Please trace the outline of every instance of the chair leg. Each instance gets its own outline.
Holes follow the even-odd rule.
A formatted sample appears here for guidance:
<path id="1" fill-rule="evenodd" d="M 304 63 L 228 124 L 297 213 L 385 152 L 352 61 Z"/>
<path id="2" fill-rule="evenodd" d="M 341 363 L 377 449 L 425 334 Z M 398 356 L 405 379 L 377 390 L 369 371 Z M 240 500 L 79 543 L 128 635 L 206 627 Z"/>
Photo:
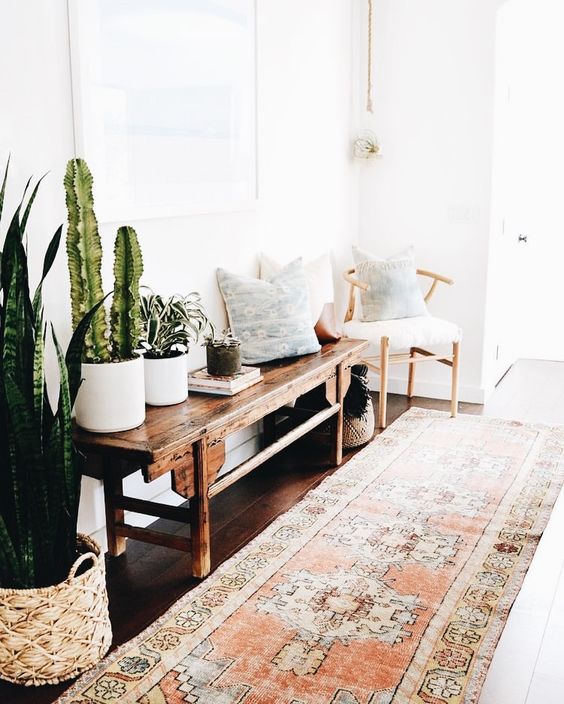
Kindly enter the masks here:
<path id="1" fill-rule="evenodd" d="M 408 372 L 408 376 L 407 397 L 411 399 L 414 394 L 415 368 L 415 363 L 411 362 L 408 366 L 409 366 Z M 410 350 L 410 356 L 412 360 L 415 356 L 415 352 L 412 347 Z"/>
<path id="2" fill-rule="evenodd" d="M 379 428 L 383 430 L 386 426 L 387 408 L 388 369 L 389 367 L 389 337 L 381 337 L 381 343 L 380 366 L 380 383 L 379 406 L 378 420 Z"/>
<path id="3" fill-rule="evenodd" d="M 452 376 L 451 417 L 456 417 L 458 412 L 458 397 L 459 375 L 460 347 L 460 342 L 453 342 Z"/>

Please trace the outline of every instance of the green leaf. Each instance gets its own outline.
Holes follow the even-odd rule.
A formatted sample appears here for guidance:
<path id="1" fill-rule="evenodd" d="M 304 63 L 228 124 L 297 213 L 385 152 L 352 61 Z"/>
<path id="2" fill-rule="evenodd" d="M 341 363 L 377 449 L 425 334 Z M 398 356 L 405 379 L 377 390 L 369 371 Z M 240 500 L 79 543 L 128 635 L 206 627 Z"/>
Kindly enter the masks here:
<path id="1" fill-rule="evenodd" d="M 13 270 L 16 264 L 16 260 L 15 253 L 17 245 L 21 242 L 19 217 L 21 206 L 16 211 L 9 225 L 4 244 L 2 255 L 1 275 L 0 286 L 5 294 L 9 287 L 11 282 Z"/>
<path id="2" fill-rule="evenodd" d="M 44 174 L 39 180 L 35 186 L 33 190 L 25 210 L 21 223 L 21 232 L 23 237 L 26 228 L 31 209 L 35 200 L 38 190 L 42 181 L 47 174 Z"/>
<path id="3" fill-rule="evenodd" d="M 152 293 L 143 297 L 141 310 L 144 326 L 144 332 L 142 344 L 151 356 L 169 356 L 175 352 L 188 350 L 191 345 L 197 342 L 204 330 L 209 327 L 213 330 L 198 293 L 193 292 L 184 297 L 176 293 L 167 299 Z"/>
<path id="4" fill-rule="evenodd" d="M 24 586 L 24 581 L 22 577 L 20 565 L 15 547 L 4 520 L 0 514 L 0 584 L 5 584 L 12 583 L 15 587 Z"/>
<path id="5" fill-rule="evenodd" d="M 45 349 L 44 342 L 43 316 L 41 308 L 37 309 L 36 318 L 35 329 L 36 327 L 34 354 L 33 371 L 33 403 L 36 427 L 40 445 L 42 445 L 43 415 L 44 403 L 45 376 L 44 369 L 44 353 Z"/>
<path id="6" fill-rule="evenodd" d="M 11 157 L 9 155 L 6 165 L 3 178 L 2 185 L 0 189 L 0 219 L 2 214 L 5 195 L 7 180 L 9 170 L 10 160 Z"/>
<path id="7" fill-rule="evenodd" d="M 64 356 L 53 327 L 51 325 L 51 331 L 57 354 L 60 382 L 59 403 L 56 419 L 59 423 L 62 458 L 61 463 L 61 474 L 64 483 L 65 497 L 65 505 L 68 515 L 65 521 L 76 528 L 78 517 L 78 507 L 80 499 L 80 485 L 81 475 L 78 457 L 73 445 L 72 432 L 72 402 L 67 369 Z M 61 539 L 65 541 L 67 556 L 65 562 L 72 561 L 72 555 L 76 538 L 67 528 L 61 535 Z"/>
<path id="8" fill-rule="evenodd" d="M 64 182 L 68 215 L 67 246 L 68 264 L 71 284 L 72 318 L 73 329 L 77 327 L 83 316 L 103 298 L 103 293 L 101 272 L 102 250 L 96 217 L 93 209 L 92 176 L 85 161 L 81 159 L 73 159 L 68 162 Z M 105 312 L 102 306 L 98 311 L 86 336 L 85 360 L 92 362 L 109 362 L 111 358 L 107 336 L 107 328 Z"/>
<path id="9" fill-rule="evenodd" d="M 45 330 L 41 300 L 41 287 L 53 264 L 61 238 L 61 228 L 56 232 L 46 251 L 42 278 L 35 297 L 35 311 L 30 300 L 27 253 L 23 241 L 23 231 L 38 190 L 38 183 L 33 190 L 21 221 L 22 201 L 10 223 L 1 255 L 0 284 L 0 586 L 22 588 L 44 586 L 63 580 L 76 556 L 75 542 L 80 484 L 80 460 L 72 444 L 71 394 L 68 371 L 59 346 L 54 337 L 60 374 L 59 401 L 56 414 L 51 407 L 45 381 Z M 80 367 L 80 351 L 84 343 L 85 330 L 82 326 L 74 337 L 70 357 L 72 362 L 78 354 L 77 363 L 71 362 L 71 368 Z M 5 188 L 6 177 L 0 191 L 2 200 Z"/>
<path id="10" fill-rule="evenodd" d="M 62 235 L 62 224 L 55 233 L 48 246 L 44 259 L 42 275 L 41 279 L 35 291 L 33 302 L 33 309 L 35 313 L 41 305 L 42 286 L 55 260 L 59 248 Z"/>
<path id="11" fill-rule="evenodd" d="M 77 396 L 81 381 L 81 365 L 86 335 L 93 319 L 109 294 L 88 311 L 79 322 L 74 332 L 68 347 L 65 360 L 68 372 L 69 388 L 71 407 L 73 406 Z"/>
<path id="12" fill-rule="evenodd" d="M 68 374 L 65 358 L 56 336 L 53 326 L 51 326 L 52 338 L 56 349 L 60 380 L 60 388 L 57 418 L 60 422 L 64 479 L 68 507 L 74 507 L 77 514 L 80 492 L 80 475 L 77 476 L 76 467 L 74 461 L 74 449 L 72 435 L 72 405 Z"/>
<path id="13" fill-rule="evenodd" d="M 9 400 L 8 413 L 8 421 L 14 437 L 19 458 L 24 464 L 26 473 L 29 481 L 33 482 L 33 501 L 27 501 L 21 510 L 25 513 L 32 513 L 25 519 L 23 565 L 24 564 L 26 579 L 33 583 L 37 575 L 33 546 L 34 542 L 32 526 L 35 520 L 44 526 L 49 524 L 49 513 L 46 489 L 43 480 L 41 451 L 37 441 L 37 435 L 32 412 L 24 395 L 11 374 L 6 374 L 4 381 L 6 393 Z M 48 539 L 44 531 L 38 531 L 37 540 L 42 547 Z"/>
<path id="14" fill-rule="evenodd" d="M 122 360 L 132 358 L 138 348 L 142 330 L 141 325 L 141 311 L 139 283 L 143 270 L 142 256 L 135 230 L 129 226 L 119 227 L 116 237 L 115 246 L 114 275 L 115 281 L 110 319 L 111 327 L 111 337 L 113 354 Z"/>

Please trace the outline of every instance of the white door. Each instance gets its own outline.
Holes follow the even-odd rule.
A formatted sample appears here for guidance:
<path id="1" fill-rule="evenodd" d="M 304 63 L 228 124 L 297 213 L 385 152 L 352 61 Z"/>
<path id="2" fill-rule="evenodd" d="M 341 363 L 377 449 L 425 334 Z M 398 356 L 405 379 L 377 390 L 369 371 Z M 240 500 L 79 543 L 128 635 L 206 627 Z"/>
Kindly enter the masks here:
<path id="1" fill-rule="evenodd" d="M 492 255 L 496 290 L 497 378 L 501 376 L 516 358 L 564 359 L 564 272 L 564 47 L 560 34 L 564 19 L 564 3 L 560 0 L 510 0 L 501 10 L 498 31 L 498 63 L 496 137 L 496 163 L 494 175 L 494 223 Z"/>

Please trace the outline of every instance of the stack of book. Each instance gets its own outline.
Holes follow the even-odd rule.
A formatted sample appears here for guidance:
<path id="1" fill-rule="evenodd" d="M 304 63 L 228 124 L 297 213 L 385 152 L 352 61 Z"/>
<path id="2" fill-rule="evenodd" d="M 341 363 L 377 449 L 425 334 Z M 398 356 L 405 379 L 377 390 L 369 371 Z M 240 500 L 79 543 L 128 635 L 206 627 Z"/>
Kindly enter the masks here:
<path id="1" fill-rule="evenodd" d="M 263 378 L 260 372 L 260 368 L 250 367 L 243 366 L 237 374 L 229 376 L 213 376 L 208 373 L 206 368 L 201 369 L 190 373 L 188 379 L 189 390 L 196 392 L 232 396 L 260 382 Z"/>

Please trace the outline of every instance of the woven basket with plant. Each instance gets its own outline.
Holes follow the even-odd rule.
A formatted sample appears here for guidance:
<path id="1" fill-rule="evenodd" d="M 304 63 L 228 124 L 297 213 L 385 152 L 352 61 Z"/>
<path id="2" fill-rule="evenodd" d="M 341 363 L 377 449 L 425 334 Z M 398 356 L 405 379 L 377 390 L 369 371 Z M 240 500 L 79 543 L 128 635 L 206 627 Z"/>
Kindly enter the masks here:
<path id="1" fill-rule="evenodd" d="M 368 369 L 366 365 L 359 364 L 351 367 L 351 382 L 344 400 L 343 433 L 343 446 L 348 449 L 365 444 L 371 440 L 374 434 L 375 422 L 374 411 L 367 379 Z"/>
<path id="2" fill-rule="evenodd" d="M 47 247 L 41 279 L 32 298 L 30 291 L 26 242 L 26 225 L 39 186 L 38 182 L 25 204 L 25 194 L 8 227 L 1 255 L 0 293 L 0 679 L 31 685 L 60 682 L 75 676 L 97 662 L 109 649 L 111 638 L 103 560 L 98 546 L 89 538 L 77 535 L 82 459 L 73 446 L 71 412 L 80 384 L 80 365 L 85 336 L 101 302 L 85 314 L 77 326 L 64 356 L 52 326 L 48 335 L 43 313 L 42 285 L 54 262 L 60 243 L 62 227 L 57 230 Z M 58 386 L 50 399 L 45 378 L 45 349 L 51 345 L 58 365 Z M 8 170 L 7 166 L 0 192 L 0 218 L 2 213 Z"/>
<path id="3" fill-rule="evenodd" d="M 351 381 L 344 399 L 343 410 L 343 447 L 348 448 L 358 447 L 370 441 L 374 435 L 375 421 L 374 411 L 367 379 L 368 369 L 366 365 L 360 364 L 351 366 Z M 318 410 L 328 405 L 324 387 L 319 387 L 299 398 L 297 406 L 304 408 Z M 320 427 L 320 432 L 329 434 L 331 430 L 330 422 Z"/>

